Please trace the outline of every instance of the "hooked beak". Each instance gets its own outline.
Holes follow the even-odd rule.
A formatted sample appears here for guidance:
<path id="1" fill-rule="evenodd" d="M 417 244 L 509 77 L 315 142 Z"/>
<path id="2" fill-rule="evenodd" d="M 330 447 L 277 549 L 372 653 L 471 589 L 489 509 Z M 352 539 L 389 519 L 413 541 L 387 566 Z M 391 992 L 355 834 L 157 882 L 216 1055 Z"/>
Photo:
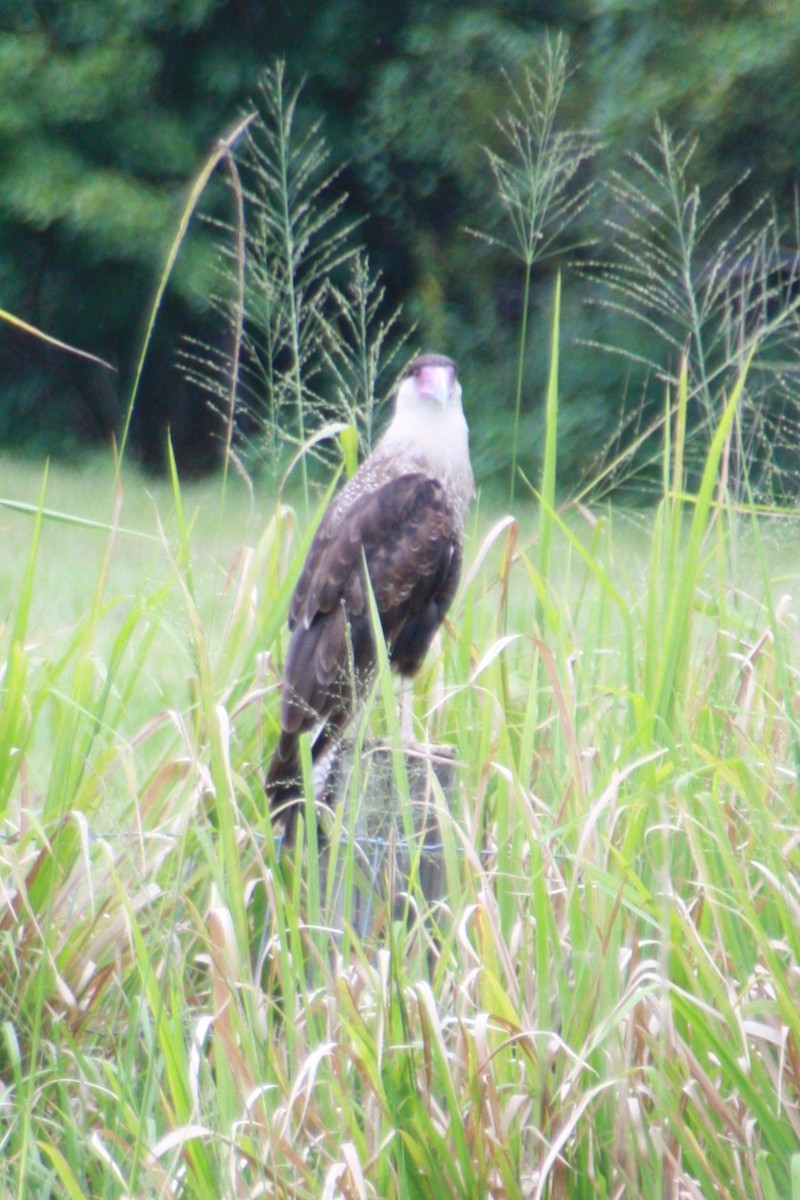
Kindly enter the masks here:
<path id="1" fill-rule="evenodd" d="M 427 365 L 421 369 L 417 382 L 418 393 L 422 396 L 426 396 L 439 402 L 443 409 L 447 405 L 450 395 L 454 378 L 454 370 L 452 366 L 446 365 Z"/>

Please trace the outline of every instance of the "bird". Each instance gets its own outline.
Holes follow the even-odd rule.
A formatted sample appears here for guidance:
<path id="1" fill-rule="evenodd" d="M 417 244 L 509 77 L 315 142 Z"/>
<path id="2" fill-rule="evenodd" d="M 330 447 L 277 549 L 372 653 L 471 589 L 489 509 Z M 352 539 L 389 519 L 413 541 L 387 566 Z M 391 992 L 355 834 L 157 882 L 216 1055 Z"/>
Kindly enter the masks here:
<path id="1" fill-rule="evenodd" d="M 417 672 L 453 600 L 461 573 L 464 527 L 474 488 L 468 433 L 456 363 L 444 354 L 426 353 L 415 357 L 403 370 L 393 390 L 394 414 L 383 436 L 352 477 L 332 499 L 315 532 L 290 603 L 289 622 L 290 638 L 285 660 L 279 735 L 264 783 L 272 814 L 284 818 L 286 835 L 291 838 L 296 814 L 303 798 L 300 757 L 300 736 L 310 732 L 315 767 L 334 751 L 371 682 L 376 668 L 376 651 L 365 571 L 374 597 L 392 669 L 407 680 Z"/>

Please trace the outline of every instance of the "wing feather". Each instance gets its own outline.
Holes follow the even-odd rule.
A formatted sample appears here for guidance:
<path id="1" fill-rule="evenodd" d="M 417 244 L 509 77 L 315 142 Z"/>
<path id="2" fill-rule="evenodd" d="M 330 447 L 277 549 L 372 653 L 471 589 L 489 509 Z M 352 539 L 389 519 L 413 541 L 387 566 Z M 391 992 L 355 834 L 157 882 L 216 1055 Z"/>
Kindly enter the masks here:
<path id="1" fill-rule="evenodd" d="M 460 534 L 443 484 L 420 473 L 408 473 L 394 478 L 355 499 L 342 514 L 334 505 L 325 515 L 314 538 L 292 600 L 290 619 L 292 637 L 286 663 L 282 727 L 295 733 L 311 727 L 318 720 L 351 706 L 353 689 L 374 664 L 374 648 L 367 607 L 364 574 L 365 560 L 391 657 L 397 647 L 397 669 L 412 674 L 420 662 L 454 594 L 460 567 Z"/>

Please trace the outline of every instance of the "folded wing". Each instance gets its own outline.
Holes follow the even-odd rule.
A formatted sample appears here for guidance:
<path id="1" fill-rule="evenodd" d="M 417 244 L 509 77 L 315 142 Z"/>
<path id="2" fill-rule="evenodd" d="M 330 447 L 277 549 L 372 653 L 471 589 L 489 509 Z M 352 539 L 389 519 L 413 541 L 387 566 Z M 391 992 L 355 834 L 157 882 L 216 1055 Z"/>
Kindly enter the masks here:
<path id="1" fill-rule="evenodd" d="M 461 568 L 461 535 L 445 489 L 437 479 L 418 473 L 402 474 L 357 497 L 343 512 L 334 505 L 325 515 L 314 538 L 292 600 L 289 622 L 292 635 L 286 661 L 279 743 L 267 777 L 267 791 L 274 804 L 299 794 L 298 735 L 323 723 L 313 749 L 316 757 L 340 732 L 352 714 L 355 701 L 374 670 L 375 654 L 364 569 L 366 565 L 393 668 L 403 675 L 415 674 L 454 596 Z"/>

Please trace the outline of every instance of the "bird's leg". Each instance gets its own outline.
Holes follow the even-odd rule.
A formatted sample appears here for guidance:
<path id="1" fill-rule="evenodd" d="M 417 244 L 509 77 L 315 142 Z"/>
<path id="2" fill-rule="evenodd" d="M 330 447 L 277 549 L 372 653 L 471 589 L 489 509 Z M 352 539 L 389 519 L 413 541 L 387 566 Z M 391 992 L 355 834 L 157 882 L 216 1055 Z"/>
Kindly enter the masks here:
<path id="1" fill-rule="evenodd" d="M 406 677 L 401 677 L 400 686 L 399 715 L 401 737 L 404 744 L 408 745 L 414 743 L 413 707 L 413 685 L 411 679 Z"/>

